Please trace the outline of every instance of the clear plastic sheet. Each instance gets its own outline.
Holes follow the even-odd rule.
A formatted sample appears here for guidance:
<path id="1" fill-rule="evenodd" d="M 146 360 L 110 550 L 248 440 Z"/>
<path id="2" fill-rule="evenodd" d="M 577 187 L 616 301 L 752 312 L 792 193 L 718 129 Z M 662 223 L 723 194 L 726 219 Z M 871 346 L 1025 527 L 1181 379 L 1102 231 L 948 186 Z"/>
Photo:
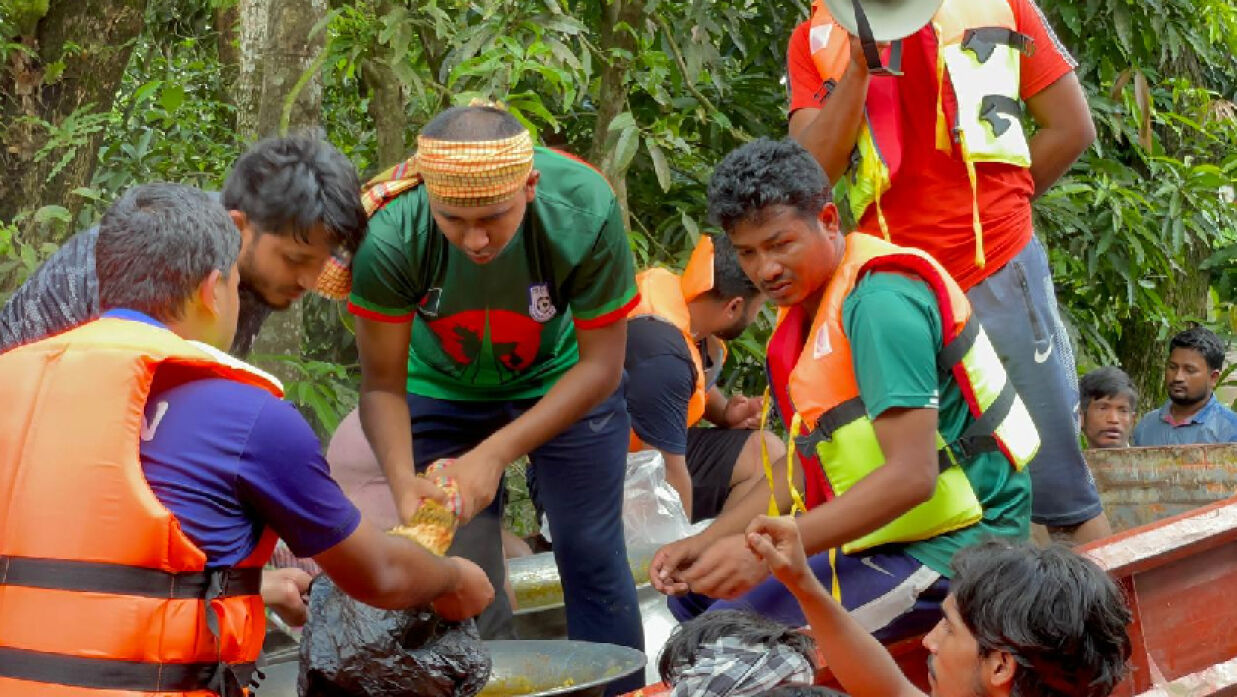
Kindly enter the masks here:
<path id="1" fill-rule="evenodd" d="M 628 454 L 624 487 L 623 516 L 625 538 L 628 546 L 662 545 L 686 538 L 691 534 L 690 522 L 678 493 L 666 480 L 664 459 L 660 452 L 655 450 L 646 450 Z M 552 543 L 548 522 L 543 514 L 542 521 L 542 536 Z"/>
<path id="2" fill-rule="evenodd" d="M 309 619 L 300 641 L 300 673 L 298 677 L 298 693 L 303 697 L 472 697 L 485 686 L 491 671 L 491 657 L 480 639 L 473 621 L 458 623 L 443 620 L 429 610 L 387 611 L 366 605 L 344 594 L 326 576 L 319 576 L 310 588 Z"/>

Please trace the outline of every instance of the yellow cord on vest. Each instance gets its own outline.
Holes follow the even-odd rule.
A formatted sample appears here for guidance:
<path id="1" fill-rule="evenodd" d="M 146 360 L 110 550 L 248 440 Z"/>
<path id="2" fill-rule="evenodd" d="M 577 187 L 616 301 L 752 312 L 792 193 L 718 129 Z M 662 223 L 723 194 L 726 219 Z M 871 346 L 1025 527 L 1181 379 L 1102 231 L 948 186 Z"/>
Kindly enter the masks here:
<path id="1" fill-rule="evenodd" d="M 762 463 L 766 479 L 770 488 L 770 499 L 767 516 L 775 517 L 780 514 L 776 499 L 774 475 L 766 441 L 762 434 L 766 429 L 771 402 L 770 397 L 770 389 L 766 387 L 762 399 L 762 407 L 759 428 L 762 433 L 760 438 Z"/>
<path id="2" fill-rule="evenodd" d="M 879 227 L 886 242 L 892 242 L 888 226 L 881 205 L 882 188 L 878 183 L 875 189 L 875 194 L 874 201 Z"/>
<path id="3" fill-rule="evenodd" d="M 801 416 L 797 411 L 793 416 L 788 435 L 786 465 L 787 484 L 792 500 L 791 509 L 789 513 L 792 516 L 799 512 L 806 513 L 807 509 L 800 494 L 793 482 L 793 469 L 796 462 L 796 438 L 802 421 Z"/>
<path id="4" fill-rule="evenodd" d="M 840 586 L 840 577 L 837 568 L 837 557 L 838 549 L 836 547 L 829 549 L 829 558 L 832 578 L 831 587 L 831 594 L 834 600 L 840 604 L 842 603 L 842 598 Z"/>
<path id="5" fill-rule="evenodd" d="M 766 387 L 762 400 L 762 406 L 759 429 L 762 433 L 761 442 L 761 451 L 762 463 L 766 479 L 770 488 L 770 500 L 767 516 L 776 517 L 781 514 L 776 500 L 774 475 L 771 461 L 763 434 L 767 429 L 768 417 L 771 405 L 770 390 Z M 806 512 L 806 508 L 800 493 L 795 486 L 793 481 L 794 453 L 794 433 L 798 431 L 799 417 L 797 413 L 792 421 L 791 435 L 788 441 L 788 453 L 786 457 L 787 483 L 792 500 L 790 515 L 800 512 Z"/>
<path id="6" fill-rule="evenodd" d="M 986 264 L 983 242 L 983 231 L 978 204 L 977 176 L 974 163 L 967 145 L 965 132 L 960 129 L 958 133 L 964 162 L 966 167 L 972 192 L 973 226 L 976 247 L 975 262 L 978 268 L 983 269 Z"/>
<path id="7" fill-rule="evenodd" d="M 936 108 L 936 147 L 939 151 L 947 153 L 951 150 L 950 130 L 945 115 L 943 106 L 944 80 L 946 64 L 943 51 L 938 51 L 938 56 L 936 76 L 938 89 Z"/>

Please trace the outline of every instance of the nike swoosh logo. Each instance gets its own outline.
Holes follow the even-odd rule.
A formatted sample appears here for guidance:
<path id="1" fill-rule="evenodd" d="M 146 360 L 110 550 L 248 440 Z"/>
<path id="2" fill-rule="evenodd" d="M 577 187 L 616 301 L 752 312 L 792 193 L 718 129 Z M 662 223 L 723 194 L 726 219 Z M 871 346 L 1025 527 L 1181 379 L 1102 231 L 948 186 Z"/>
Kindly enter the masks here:
<path id="1" fill-rule="evenodd" d="M 603 417 L 591 420 L 587 423 L 592 432 L 597 433 L 604 429 L 605 427 L 613 417 L 614 413 L 612 412 Z"/>
<path id="2" fill-rule="evenodd" d="M 145 415 L 142 416 L 140 430 L 140 437 L 141 441 L 146 442 L 153 440 L 157 429 L 165 415 L 169 407 L 169 403 L 165 401 L 161 401 L 157 403 L 153 422 L 148 423 Z"/>
<path id="3" fill-rule="evenodd" d="M 876 564 L 870 557 L 860 557 L 860 562 L 876 571 L 892 577 L 892 573 Z"/>
<path id="4" fill-rule="evenodd" d="M 1047 347 L 1045 351 L 1041 352 L 1039 348 L 1037 347 L 1034 352 L 1034 359 L 1036 363 L 1044 363 L 1051 355 L 1053 348 L 1052 341 L 1046 342 Z"/>

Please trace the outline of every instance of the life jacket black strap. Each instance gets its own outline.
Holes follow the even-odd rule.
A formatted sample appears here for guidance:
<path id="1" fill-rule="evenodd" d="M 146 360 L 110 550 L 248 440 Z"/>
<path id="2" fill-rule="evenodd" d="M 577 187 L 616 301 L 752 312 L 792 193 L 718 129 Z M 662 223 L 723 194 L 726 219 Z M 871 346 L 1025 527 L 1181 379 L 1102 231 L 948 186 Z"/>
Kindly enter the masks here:
<path id="1" fill-rule="evenodd" d="M 822 414 L 813 430 L 807 434 L 796 437 L 796 448 L 801 452 L 815 454 L 817 445 L 822 441 L 832 440 L 833 434 L 841 428 L 867 415 L 866 407 L 861 397 L 856 396 L 839 404 Z"/>
<path id="2" fill-rule="evenodd" d="M 973 316 L 963 327 L 959 334 L 941 348 L 937 355 L 937 364 L 939 369 L 944 372 L 951 372 L 954 366 L 960 363 L 973 346 L 980 332 L 980 322 Z"/>
<path id="3" fill-rule="evenodd" d="M 82 688 L 155 692 L 175 692 L 197 690 L 213 690 L 222 695 L 230 694 L 214 687 L 221 684 L 221 669 L 219 663 L 153 663 L 79 657 L 4 647 L 0 647 L 0 676 L 33 682 L 65 685 Z M 255 670 L 254 663 L 225 665 L 230 681 L 238 681 L 241 685 L 249 683 Z"/>
<path id="4" fill-rule="evenodd" d="M 981 99 L 979 119 L 988 122 L 996 137 L 1000 137 L 1010 128 L 1011 124 L 1021 119 L 1022 115 L 1022 108 L 1019 102 L 1005 95 L 986 95 Z"/>
<path id="5" fill-rule="evenodd" d="M 939 466 L 942 471 L 982 453 L 999 451 L 999 443 L 995 437 L 995 430 L 1008 415 L 1016 397 L 1016 392 L 1011 380 L 1007 379 L 1003 388 L 995 400 L 957 439 L 943 447 L 939 452 Z"/>
<path id="6" fill-rule="evenodd" d="M 195 572 L 175 574 L 153 569 L 110 563 L 0 555 L 0 586 L 5 585 L 49 589 L 175 599 L 204 598 L 213 580 L 217 587 L 219 598 L 259 594 L 261 586 L 261 568 L 230 568 L 225 572 Z"/>
<path id="7" fill-rule="evenodd" d="M 970 50 L 980 63 L 985 63 L 989 60 L 997 45 L 1009 46 L 1028 56 L 1034 55 L 1034 40 L 1030 36 L 1006 27 L 979 27 L 965 30 L 961 44 L 963 50 Z"/>

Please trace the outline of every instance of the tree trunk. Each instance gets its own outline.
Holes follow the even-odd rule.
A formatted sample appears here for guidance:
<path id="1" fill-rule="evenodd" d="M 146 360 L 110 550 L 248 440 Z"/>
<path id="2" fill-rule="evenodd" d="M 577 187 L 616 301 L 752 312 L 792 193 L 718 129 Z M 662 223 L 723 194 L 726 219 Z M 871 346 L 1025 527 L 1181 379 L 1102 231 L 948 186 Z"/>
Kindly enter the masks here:
<path id="1" fill-rule="evenodd" d="M 271 0 L 268 17 L 269 43 L 263 57 L 263 72 L 261 102 L 258 111 L 257 129 L 260 138 L 283 132 L 282 120 L 285 104 L 302 77 L 325 47 L 325 31 L 320 31 L 313 37 L 309 36 L 311 29 L 326 16 L 328 9 L 327 0 Z M 315 75 L 304 82 L 295 96 L 286 130 L 290 132 L 316 127 L 320 121 L 322 97 L 321 78 Z"/>
<path id="2" fill-rule="evenodd" d="M 620 168 L 609 156 L 612 139 L 609 130 L 610 122 L 625 110 L 627 95 L 627 72 L 630 60 L 614 55 L 613 51 L 617 49 L 634 56 L 636 45 L 632 31 L 621 28 L 623 24 L 633 27 L 637 27 L 644 14 L 644 0 L 613 0 L 603 8 L 599 36 L 599 45 L 607 60 L 601 71 L 596 123 L 594 129 L 594 138 L 589 154 L 590 161 L 598 165 L 613 186 L 623 214 L 624 224 L 628 225 L 628 210 L 625 179 L 626 167 Z"/>
<path id="3" fill-rule="evenodd" d="M 238 3 L 217 8 L 214 15 L 214 24 L 216 32 L 216 45 L 217 53 L 225 79 L 231 84 L 236 84 L 240 63 L 240 48 L 239 44 L 240 16 Z"/>
<path id="4" fill-rule="evenodd" d="M 0 78 L 0 172 L 0 220 L 12 220 L 17 214 L 53 204 L 66 207 L 74 219 L 84 201 L 70 192 L 90 183 L 106 123 L 88 118 L 109 112 L 136 39 L 143 27 L 147 0 L 52 0 L 45 14 L 22 17 L 17 40 L 31 52 L 11 51 Z M 62 233 L 45 241 L 32 236 L 27 240 L 59 242 L 71 228 L 65 226 Z M 53 140 L 53 129 L 60 131 Z M 34 233 L 33 223 L 26 226 Z"/>
<path id="5" fill-rule="evenodd" d="M 405 107 L 402 86 L 384 56 L 364 60 L 362 65 L 361 76 L 364 86 L 369 91 L 368 113 L 374 125 L 377 139 L 377 170 L 382 170 L 403 160 L 409 155 L 405 140 Z"/>
<path id="6" fill-rule="evenodd" d="M 264 55 L 266 49 L 267 29 L 271 0 L 238 0 L 236 11 L 238 17 L 237 70 L 234 94 L 236 110 L 236 129 L 242 140 L 253 141 L 259 139 L 258 116 L 262 96 Z"/>

